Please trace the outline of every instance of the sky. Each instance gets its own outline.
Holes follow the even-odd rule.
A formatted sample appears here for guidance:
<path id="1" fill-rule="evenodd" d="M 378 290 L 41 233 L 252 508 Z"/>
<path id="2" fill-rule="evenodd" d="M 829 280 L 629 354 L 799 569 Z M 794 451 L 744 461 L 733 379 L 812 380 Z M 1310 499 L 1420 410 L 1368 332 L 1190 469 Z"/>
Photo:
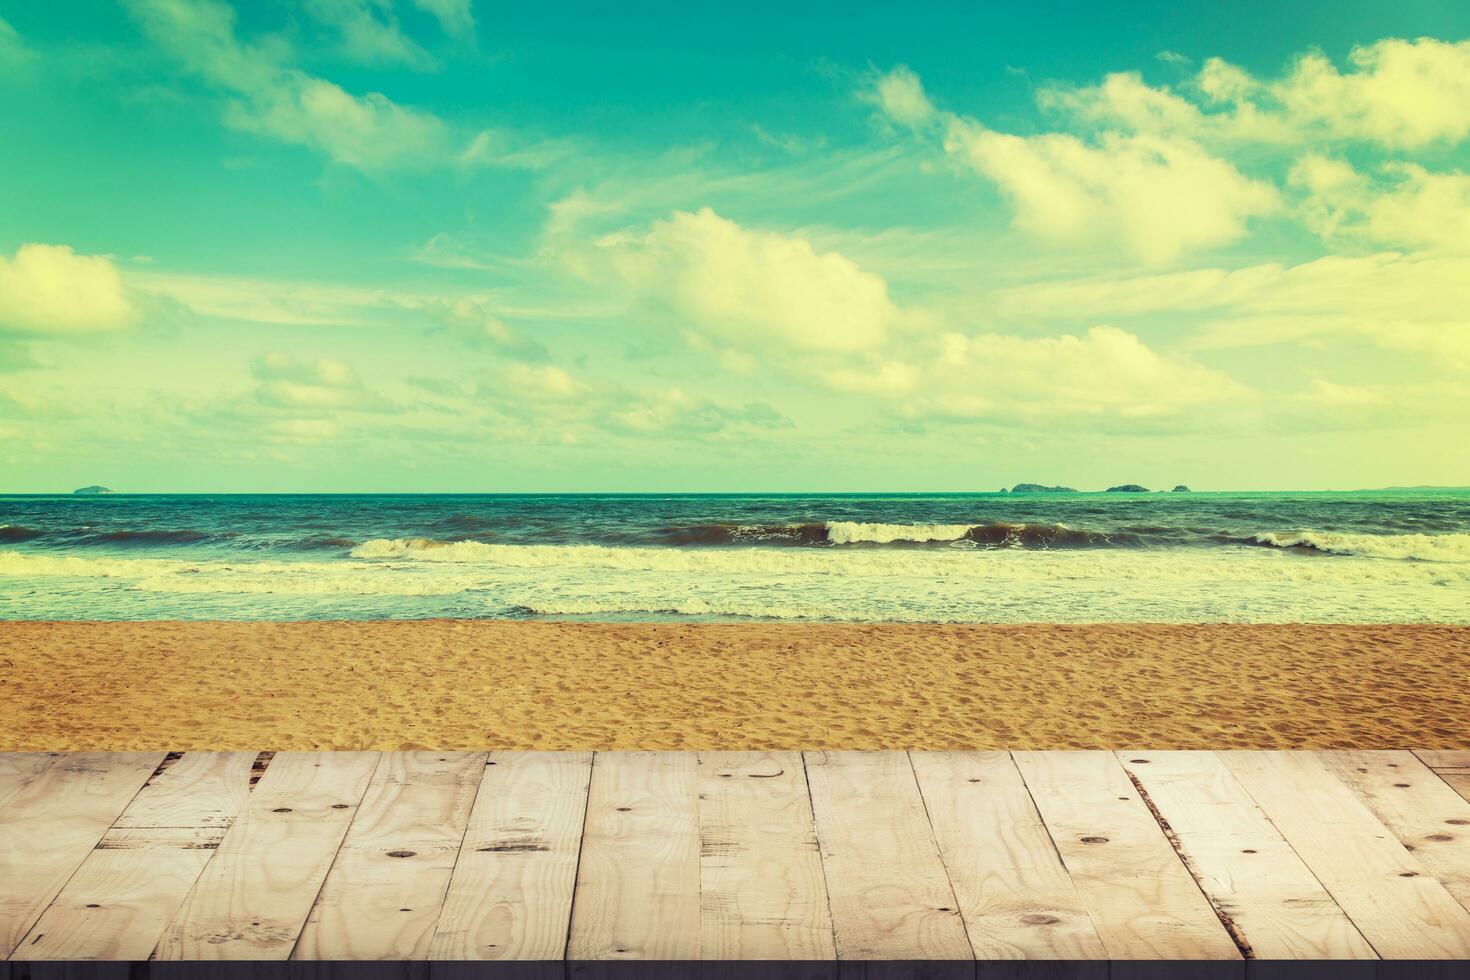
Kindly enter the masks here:
<path id="1" fill-rule="evenodd" d="M 1217 489 L 1314 489 L 1470 482 L 1470 6 L 1458 0 L 948 4 L 920 8 L 840 3 L 506 5 L 456 0 L 133 0 L 0 3 L 0 492 L 52 492 L 97 483 L 127 492 L 540 491 L 972 491 L 1026 481 L 1094 488 L 1120 483 Z"/>

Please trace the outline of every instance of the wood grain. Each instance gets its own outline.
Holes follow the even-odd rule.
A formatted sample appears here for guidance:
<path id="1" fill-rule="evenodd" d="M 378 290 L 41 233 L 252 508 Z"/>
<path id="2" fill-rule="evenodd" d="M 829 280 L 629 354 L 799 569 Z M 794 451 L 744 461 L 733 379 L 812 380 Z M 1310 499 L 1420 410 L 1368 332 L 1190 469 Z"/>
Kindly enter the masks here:
<path id="1" fill-rule="evenodd" d="M 432 959 L 467 960 L 557 960 L 565 954 L 592 764 L 592 752 L 519 752 L 490 754 L 430 950 Z"/>
<path id="2" fill-rule="evenodd" d="M 1240 952 L 1114 756 L 1106 751 L 1068 752 L 1015 752 L 1016 762 L 1045 823 L 1111 957 L 1118 959 L 1239 959 Z"/>
<path id="3" fill-rule="evenodd" d="M 700 954 L 700 865 L 697 799 L 698 769 L 695 754 L 670 752 L 599 753 L 594 760 L 572 916 L 568 956 L 573 959 L 697 959 Z"/>
<path id="4" fill-rule="evenodd" d="M 1336 751 L 1318 753 L 1325 766 L 1351 790 L 1463 907 L 1470 909 L 1470 804 L 1412 753 L 1405 751 Z"/>
<path id="5" fill-rule="evenodd" d="M 832 959 L 836 956 L 825 884 L 802 757 L 796 752 L 703 752 L 699 754 L 699 813 L 702 905 L 701 954 L 704 959 Z"/>
<path id="6" fill-rule="evenodd" d="M 909 757 L 902 751 L 878 752 L 809 752 L 804 754 L 828 892 L 838 957 L 845 959 L 973 959 L 973 954 L 924 806 Z"/>
<path id="7" fill-rule="evenodd" d="M 1311 752 L 1261 752 L 1241 750 L 1218 753 L 1224 762 L 1382 958 L 1400 959 L 1470 958 L 1470 915 L 1347 787 L 1325 768 L 1320 758 Z"/>
<path id="8" fill-rule="evenodd" d="M 374 752 L 286 752 L 276 754 L 252 793 L 247 807 L 228 831 L 154 951 L 156 959 L 235 960 L 284 960 L 289 956 L 360 803 L 380 756 Z"/>
<path id="9" fill-rule="evenodd" d="M 1218 757 L 1210 752 L 1118 752 L 1126 768 L 1173 834 L 1176 845 L 1199 885 L 1222 916 L 1230 921 L 1256 957 L 1264 959 L 1377 959 L 1375 951 Z"/>
<path id="10" fill-rule="evenodd" d="M 910 755 L 943 861 L 954 889 L 974 954 L 979 959 L 1100 959 L 1107 956 L 1094 925 L 1063 864 L 1008 751 L 914 752 Z"/>
<path id="11" fill-rule="evenodd" d="M 292 954 L 293 959 L 397 960 L 426 958 L 468 822 L 471 806 L 486 766 L 486 752 L 435 752 L 384 752 Z"/>
<path id="12" fill-rule="evenodd" d="M 85 859 L 13 955 L 15 959 L 42 960 L 56 959 L 145 960 L 247 800 L 254 753 L 193 752 L 182 755 L 147 782 Z"/>
<path id="13" fill-rule="evenodd" d="M 9 956 L 166 755 L 162 752 L 139 753 L 81 753 L 60 755 L 44 766 L 35 755 L 8 764 L 10 787 L 0 815 L 0 957 Z"/>

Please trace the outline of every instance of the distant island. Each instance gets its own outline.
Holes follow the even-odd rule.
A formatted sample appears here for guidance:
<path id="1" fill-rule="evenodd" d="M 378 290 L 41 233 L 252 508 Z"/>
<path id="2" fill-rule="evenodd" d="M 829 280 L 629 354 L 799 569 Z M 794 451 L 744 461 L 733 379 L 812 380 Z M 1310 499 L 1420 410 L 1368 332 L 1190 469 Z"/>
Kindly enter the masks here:
<path id="1" fill-rule="evenodd" d="M 1190 488 L 1186 485 L 1181 484 L 1175 486 L 1171 492 L 1179 493 L 1180 492 L 1191 492 Z"/>
<path id="2" fill-rule="evenodd" d="M 1032 483 L 1021 483 L 1014 486 L 1010 492 L 1015 493 L 1074 493 L 1078 492 L 1073 488 L 1062 486 L 1048 486 Z"/>
<path id="3" fill-rule="evenodd" d="M 99 485 L 91 485 L 85 487 L 79 488 L 73 491 L 73 495 L 105 495 L 112 494 L 114 491 L 109 488 Z"/>
<path id="4" fill-rule="evenodd" d="M 1125 484 L 1110 487 L 1104 492 L 1113 493 L 1146 493 L 1150 492 L 1147 488 L 1137 484 Z"/>

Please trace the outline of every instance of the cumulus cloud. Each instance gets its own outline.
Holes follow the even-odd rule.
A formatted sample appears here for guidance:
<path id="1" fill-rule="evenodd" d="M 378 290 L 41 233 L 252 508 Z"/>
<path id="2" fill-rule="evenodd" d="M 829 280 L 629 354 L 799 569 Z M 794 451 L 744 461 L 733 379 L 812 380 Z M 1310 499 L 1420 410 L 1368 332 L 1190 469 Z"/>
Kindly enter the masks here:
<path id="1" fill-rule="evenodd" d="M 667 322 L 713 347 L 755 351 L 857 351 L 879 346 L 905 315 L 890 299 L 886 282 L 836 251 L 819 252 L 803 237 L 746 228 L 705 208 L 697 212 L 680 211 L 642 231 L 624 231 L 600 238 L 591 249 L 578 249 L 567 259 L 586 276 L 610 279 L 628 290 L 644 313 Z"/>
<path id="2" fill-rule="evenodd" d="M 1112 326 L 1099 325 L 1078 336 L 1026 337 L 993 333 L 940 335 L 932 346 L 911 349 L 908 363 L 887 362 L 875 365 L 865 380 L 862 370 L 845 370 L 825 377 L 831 388 L 890 397 L 900 415 L 914 419 L 1002 422 L 1041 417 L 1101 418 L 1152 418 L 1172 416 L 1197 405 L 1233 400 L 1248 394 L 1247 390 L 1224 374 L 1184 358 L 1157 353 L 1132 334 Z"/>
<path id="3" fill-rule="evenodd" d="M 1016 227 L 1042 240 L 1070 246 L 1114 245 L 1146 263 L 1168 263 L 1187 251 L 1227 244 L 1246 234 L 1248 220 L 1277 212 L 1280 196 L 1271 184 L 1250 178 L 1189 139 L 1145 133 L 1104 132 L 1092 141 L 1065 132 L 1023 136 L 999 132 L 974 119 L 933 109 L 913 73 L 901 68 L 878 78 L 872 98 L 895 122 L 937 134 L 947 154 L 996 185 L 1012 205 Z M 1172 106 L 1157 105 L 1139 111 L 1172 112 Z"/>
<path id="4" fill-rule="evenodd" d="M 1448 249 L 1470 252 L 1470 175 L 1458 172 L 1434 173 L 1415 163 L 1391 162 L 1381 166 L 1376 180 L 1343 161 L 1314 154 L 1302 158 L 1293 168 L 1288 182 L 1304 193 L 1301 209 L 1306 226 L 1330 243 L 1368 244 L 1415 249 Z"/>
<path id="5" fill-rule="evenodd" d="M 550 355 L 543 345 L 523 335 L 496 316 L 480 301 L 467 297 L 452 301 L 437 300 L 428 304 L 427 310 L 455 336 L 473 346 L 488 348 L 505 356 L 526 361 L 546 361 Z"/>
<path id="6" fill-rule="evenodd" d="M 1064 110 L 1080 118 L 1144 133 L 1165 134 L 1208 140 L 1252 141 L 1289 144 L 1318 141 L 1361 141 L 1396 150 L 1455 144 L 1470 135 L 1470 41 L 1450 42 L 1431 38 L 1387 39 L 1351 49 L 1348 70 L 1341 70 L 1322 52 L 1303 53 L 1280 78 L 1262 78 L 1219 58 L 1211 58 L 1181 89 L 1147 85 L 1137 72 L 1115 73 L 1093 86 L 1047 86 L 1040 94 L 1041 105 Z"/>
<path id="7" fill-rule="evenodd" d="M 68 246 L 30 243 L 21 245 L 11 259 L 0 254 L 0 331 L 57 335 L 79 334 L 121 329 L 135 324 L 140 313 L 128 294 L 116 264 L 108 257 L 78 255 Z"/>
<path id="8" fill-rule="evenodd" d="M 791 427 L 791 421 L 763 401 L 728 404 L 706 396 L 689 393 L 681 387 L 637 389 L 616 383 L 581 378 L 556 365 L 508 364 L 487 384 L 485 394 L 497 411 L 527 427 L 522 435 L 540 442 L 579 444 L 604 436 L 690 438 L 747 438 L 756 433 Z"/>
<path id="9" fill-rule="evenodd" d="M 872 97 L 884 115 L 900 125 L 917 128 L 928 124 L 936 115 L 936 110 L 923 88 L 920 78 L 910 69 L 905 66 L 899 66 L 879 76 L 873 86 Z"/>
<path id="10" fill-rule="evenodd" d="M 955 119 L 945 139 L 946 150 L 995 183 L 1014 205 L 1016 226 L 1040 238 L 1067 244 L 1119 244 L 1144 262 L 1165 263 L 1188 251 L 1229 243 L 1245 235 L 1247 219 L 1276 212 L 1280 197 L 1270 184 L 1245 177 L 1230 164 L 1188 141 L 1108 133 L 1094 145 L 1062 132 L 1026 137 L 996 132 L 972 121 Z"/>
<path id="11" fill-rule="evenodd" d="M 446 158 L 447 132 L 442 120 L 428 113 L 400 106 L 381 94 L 352 95 L 334 83 L 281 64 L 273 51 L 237 40 L 234 10 L 219 0 L 129 0 L 129 7 L 150 37 L 177 57 L 186 68 L 226 95 L 225 122 L 235 128 L 318 150 L 339 163 L 367 171 L 421 165 Z"/>
<path id="12" fill-rule="evenodd" d="M 1197 347 L 1248 347 L 1309 340 L 1357 339 L 1388 349 L 1431 355 L 1452 368 L 1470 366 L 1470 257 L 1461 254 L 1383 252 L 1360 256 L 1330 256 L 1294 265 L 1267 263 L 1233 270 L 1205 269 L 1146 276 L 1116 277 L 1041 283 L 999 291 L 990 297 L 997 315 L 1019 319 L 1060 319 L 1190 313 L 1203 320 L 1200 336 L 1190 342 Z"/>
<path id="13" fill-rule="evenodd" d="M 1458 142 L 1470 134 L 1470 40 L 1452 43 L 1430 38 L 1413 40 L 1387 39 L 1353 49 L 1348 57 L 1354 69 L 1341 73 L 1324 54 L 1313 52 L 1302 57 L 1284 80 L 1266 86 L 1269 96 L 1279 101 L 1289 119 L 1318 127 L 1339 138 L 1372 140 L 1390 147 L 1419 147 L 1435 142 Z M 1241 102 L 1255 94 L 1255 87 L 1242 81 L 1229 88 L 1215 89 L 1222 98 Z"/>
<path id="14" fill-rule="evenodd" d="M 254 395 L 256 401 L 262 405 L 286 410 L 326 410 L 348 408 L 361 409 L 371 407 L 374 401 L 362 387 L 353 370 L 345 363 L 332 359 L 301 360 L 281 353 L 272 352 L 260 356 L 251 366 L 251 373 L 257 383 Z"/>

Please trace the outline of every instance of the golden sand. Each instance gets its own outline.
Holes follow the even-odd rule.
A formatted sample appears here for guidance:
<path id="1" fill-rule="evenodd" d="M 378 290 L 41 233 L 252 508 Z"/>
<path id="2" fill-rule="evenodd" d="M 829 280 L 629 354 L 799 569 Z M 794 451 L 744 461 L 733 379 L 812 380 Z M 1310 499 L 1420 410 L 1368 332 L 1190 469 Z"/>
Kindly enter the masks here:
<path id="1" fill-rule="evenodd" d="M 0 623 L 0 750 L 551 748 L 1067 748 L 1122 747 L 1184 748 L 1463 747 L 1470 745 L 1470 628 L 1437 626 L 1051 625 L 1018 626 L 577 624 L 458 621 L 300 623 Z"/>

